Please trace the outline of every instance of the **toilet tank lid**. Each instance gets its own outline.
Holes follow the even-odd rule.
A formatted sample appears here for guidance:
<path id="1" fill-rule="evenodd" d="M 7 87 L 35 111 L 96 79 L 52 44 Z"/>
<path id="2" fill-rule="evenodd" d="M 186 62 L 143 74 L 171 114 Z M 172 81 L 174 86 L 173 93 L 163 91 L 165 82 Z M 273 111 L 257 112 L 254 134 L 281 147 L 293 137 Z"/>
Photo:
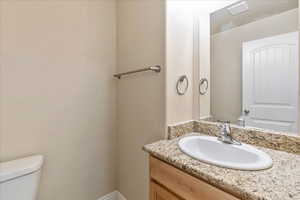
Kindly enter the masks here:
<path id="1" fill-rule="evenodd" d="M 34 155 L 36 156 L 32 156 L 19 159 L 6 162 L 1 162 L 0 165 L 0 183 L 3 182 L 28 174 L 32 173 L 36 171 L 40 170 L 41 167 L 43 163 L 43 156 L 39 155 Z"/>

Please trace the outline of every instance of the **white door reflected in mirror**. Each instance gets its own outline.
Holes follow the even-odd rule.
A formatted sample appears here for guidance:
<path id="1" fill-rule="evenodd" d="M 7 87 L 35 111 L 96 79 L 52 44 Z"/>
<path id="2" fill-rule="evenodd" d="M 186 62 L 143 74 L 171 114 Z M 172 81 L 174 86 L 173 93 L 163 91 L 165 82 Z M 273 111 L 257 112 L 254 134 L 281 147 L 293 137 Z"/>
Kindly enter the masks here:
<path id="1" fill-rule="evenodd" d="M 298 48 L 298 32 L 289 33 L 243 43 L 243 105 L 245 125 L 247 126 L 271 129 L 278 131 L 293 132 L 298 132 Z"/>

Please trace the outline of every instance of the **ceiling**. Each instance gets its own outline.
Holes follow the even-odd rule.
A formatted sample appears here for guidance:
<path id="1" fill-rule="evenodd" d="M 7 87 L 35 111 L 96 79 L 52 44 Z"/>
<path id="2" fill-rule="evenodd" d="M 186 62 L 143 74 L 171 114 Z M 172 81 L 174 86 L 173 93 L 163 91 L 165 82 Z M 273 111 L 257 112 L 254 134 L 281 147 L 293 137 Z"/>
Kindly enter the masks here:
<path id="1" fill-rule="evenodd" d="M 284 12 L 298 7 L 298 0 L 245 0 L 249 6 L 249 10 L 243 13 L 234 16 L 230 14 L 226 7 L 211 14 L 211 29 L 212 34 L 214 34 L 228 30 L 257 20 Z"/>

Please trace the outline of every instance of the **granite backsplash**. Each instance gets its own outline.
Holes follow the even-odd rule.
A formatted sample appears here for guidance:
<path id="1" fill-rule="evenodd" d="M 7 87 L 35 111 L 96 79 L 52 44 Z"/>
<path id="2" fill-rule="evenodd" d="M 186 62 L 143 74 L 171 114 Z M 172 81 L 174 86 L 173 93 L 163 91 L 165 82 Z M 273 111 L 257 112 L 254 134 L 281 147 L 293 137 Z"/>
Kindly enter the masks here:
<path id="1" fill-rule="evenodd" d="M 276 150 L 284 151 L 289 153 L 300 154 L 300 136 L 287 133 L 278 132 L 267 130 L 260 129 L 256 128 L 246 128 L 232 125 L 232 136 L 237 140 L 241 142 L 253 145 L 259 146 Z M 168 139 L 173 139 L 184 135 L 188 133 L 196 132 L 201 133 L 212 136 L 218 136 L 219 129 L 216 122 L 200 121 L 189 121 L 182 123 L 168 126 Z"/>

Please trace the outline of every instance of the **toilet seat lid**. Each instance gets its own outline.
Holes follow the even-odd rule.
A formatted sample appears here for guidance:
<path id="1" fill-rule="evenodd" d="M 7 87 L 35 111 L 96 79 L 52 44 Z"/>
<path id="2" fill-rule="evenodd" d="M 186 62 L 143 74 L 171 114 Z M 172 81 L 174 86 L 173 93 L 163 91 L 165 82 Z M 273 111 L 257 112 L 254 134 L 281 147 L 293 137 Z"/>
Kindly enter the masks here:
<path id="1" fill-rule="evenodd" d="M 32 173 L 41 169 L 43 162 L 43 156 L 39 155 L 34 155 L 36 156 L 32 156 L 19 159 L 0 163 L 0 183 L 3 182 L 22 176 Z"/>

